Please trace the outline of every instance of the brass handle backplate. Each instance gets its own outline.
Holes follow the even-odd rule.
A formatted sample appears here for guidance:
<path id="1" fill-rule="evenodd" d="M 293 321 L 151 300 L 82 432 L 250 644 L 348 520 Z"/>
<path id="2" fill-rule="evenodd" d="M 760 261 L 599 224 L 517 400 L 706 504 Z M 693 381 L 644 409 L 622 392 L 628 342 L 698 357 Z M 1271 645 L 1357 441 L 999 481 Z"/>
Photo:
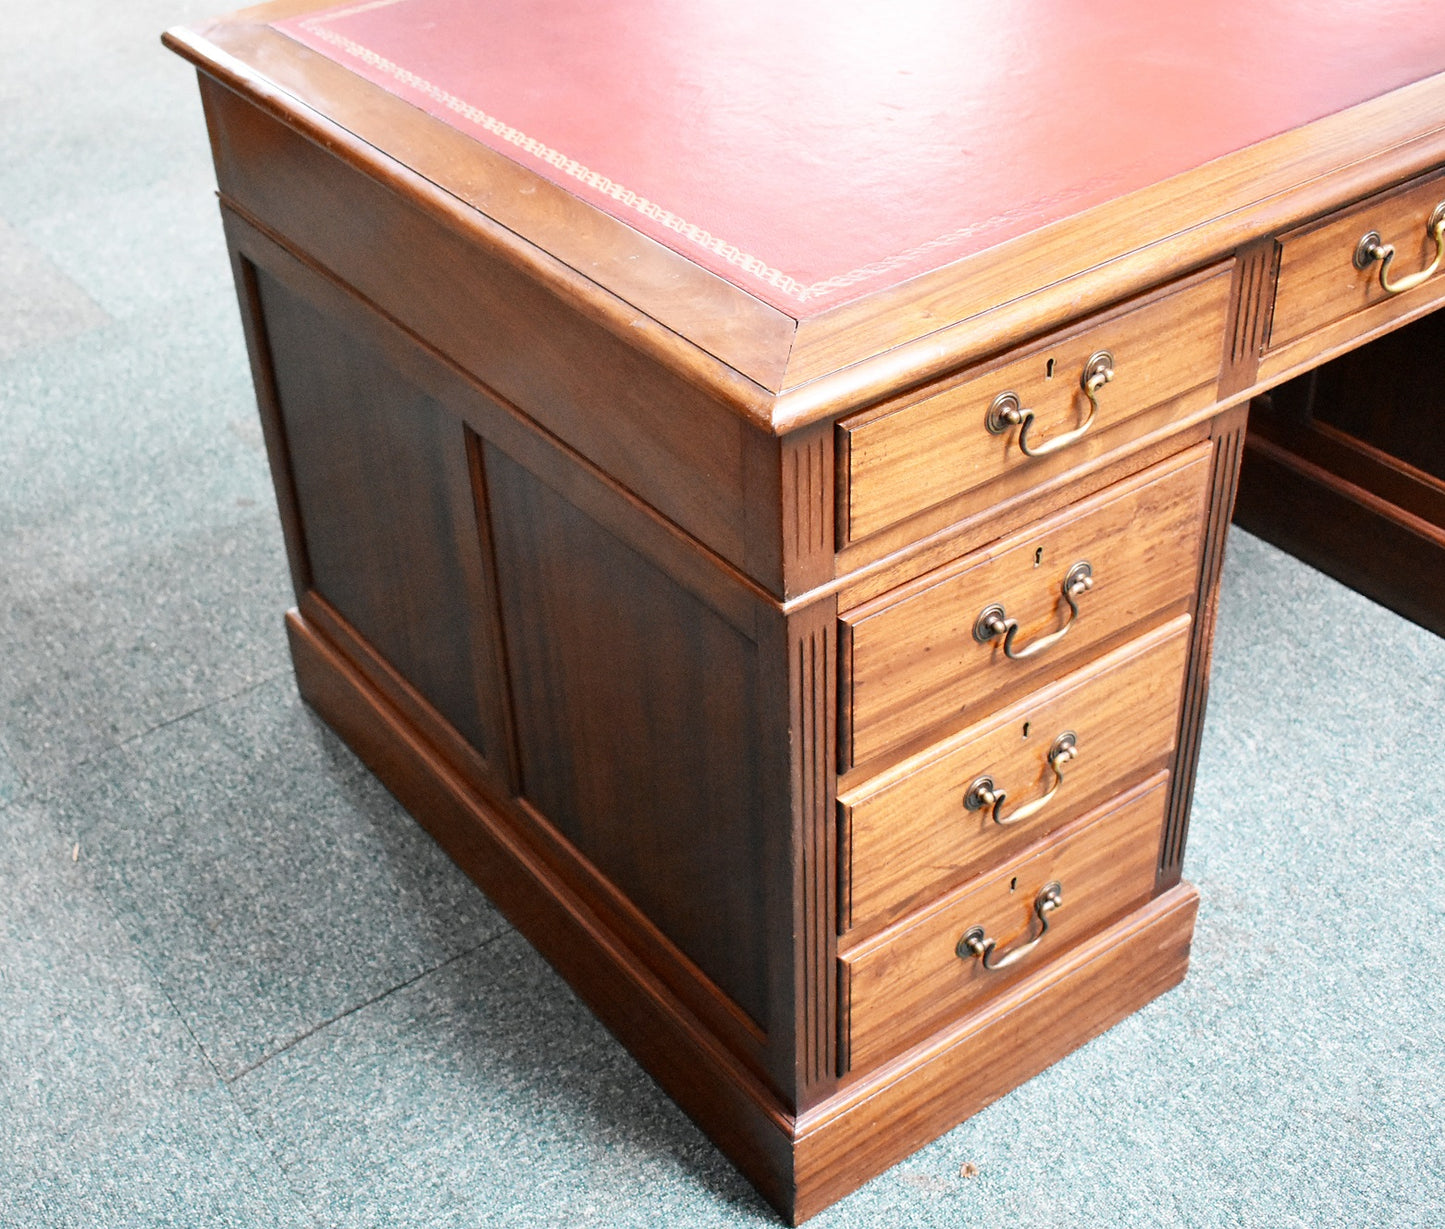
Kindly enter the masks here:
<path id="1" fill-rule="evenodd" d="M 1087 416 L 1079 426 L 1036 446 L 1030 440 L 1030 431 L 1035 421 L 1035 411 L 1023 407 L 1019 396 L 1011 391 L 1000 393 L 991 404 L 986 414 L 986 427 L 991 434 L 1003 434 L 1015 427 L 1019 427 L 1018 442 L 1019 450 L 1029 457 L 1043 457 L 1065 448 L 1085 435 L 1092 425 L 1099 408 L 1098 395 L 1103 386 L 1113 380 L 1115 371 L 1113 355 L 1107 351 L 1097 351 L 1086 363 L 1079 383 L 1090 407 Z"/>
<path id="2" fill-rule="evenodd" d="M 1006 791 L 998 789 L 990 776 L 981 776 L 972 782 L 965 796 L 965 807 L 972 812 L 991 807 L 993 821 L 1000 826 L 1012 826 L 1027 821 L 1044 809 L 1053 798 L 1063 782 L 1062 765 L 1078 757 L 1077 738 L 1073 731 L 1065 731 L 1054 740 L 1048 752 L 1047 764 L 1053 775 L 1053 780 L 1043 795 L 1031 802 L 1016 809 L 1006 817 L 1001 812 L 1007 797 Z"/>
<path id="3" fill-rule="evenodd" d="M 996 941 L 988 937 L 983 926 L 974 926 L 965 931 L 957 944 L 956 953 L 962 959 L 978 958 L 984 969 L 991 972 L 1004 970 L 1028 956 L 1038 945 L 1049 931 L 1050 914 L 1062 905 L 1062 887 L 1058 881 L 1045 884 L 1034 901 L 1034 913 L 1039 923 L 1039 933 L 995 958 Z"/>
<path id="4" fill-rule="evenodd" d="M 1427 267 L 1393 282 L 1390 281 L 1390 273 L 1396 252 L 1393 245 L 1383 243 L 1379 233 L 1372 230 L 1361 238 L 1354 251 L 1353 262 L 1357 269 L 1365 271 L 1374 263 L 1379 262 L 1379 283 L 1386 293 L 1393 295 L 1404 293 L 1417 287 L 1435 274 L 1445 260 L 1445 201 L 1441 201 L 1433 210 L 1426 223 L 1426 235 L 1435 242 L 1435 256 Z"/>
<path id="5" fill-rule="evenodd" d="M 1079 615 L 1078 598 L 1094 586 L 1092 565 L 1086 560 L 1075 563 L 1066 574 L 1061 585 L 1061 592 L 1069 611 L 1062 625 L 1055 631 L 1022 648 L 1014 647 L 1019 627 L 1017 620 L 1008 617 L 1003 606 L 995 603 L 985 607 L 976 620 L 973 633 L 976 640 L 984 644 L 997 637 L 1003 637 L 1003 650 L 1008 659 L 1023 660 L 1045 651 L 1064 637 L 1073 625 Z"/>

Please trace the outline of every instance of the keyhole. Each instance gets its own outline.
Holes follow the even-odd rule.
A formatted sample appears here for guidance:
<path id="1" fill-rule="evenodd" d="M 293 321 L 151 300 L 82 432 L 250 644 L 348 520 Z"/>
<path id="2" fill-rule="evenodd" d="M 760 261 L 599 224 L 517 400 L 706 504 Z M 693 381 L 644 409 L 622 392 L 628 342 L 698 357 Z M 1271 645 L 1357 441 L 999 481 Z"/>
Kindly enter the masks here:
<path id="1" fill-rule="evenodd" d="M 1014 877 L 1010 883 L 1010 892 L 1015 891 L 1017 887 L 1017 877 Z"/>
<path id="2" fill-rule="evenodd" d="M 1025 722 L 1022 729 L 1022 734 L 1024 738 L 1028 738 L 1030 734 L 1031 722 Z"/>
<path id="3" fill-rule="evenodd" d="M 1035 555 L 1034 566 L 1035 568 L 1040 566 L 1044 550 L 1043 546 L 1036 549 Z"/>
<path id="4" fill-rule="evenodd" d="M 1056 360 L 1051 358 L 1046 361 L 1046 379 L 1052 379 L 1054 375 L 1055 364 Z"/>

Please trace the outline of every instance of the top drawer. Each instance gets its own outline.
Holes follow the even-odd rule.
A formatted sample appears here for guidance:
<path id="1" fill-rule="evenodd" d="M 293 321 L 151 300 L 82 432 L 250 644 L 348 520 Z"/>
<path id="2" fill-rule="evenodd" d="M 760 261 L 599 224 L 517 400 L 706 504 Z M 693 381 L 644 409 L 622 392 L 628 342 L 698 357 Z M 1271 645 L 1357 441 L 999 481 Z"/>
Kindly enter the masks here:
<path id="1" fill-rule="evenodd" d="M 839 424 L 844 483 L 839 515 L 848 541 L 856 541 L 930 507 L 1013 473 L 1032 483 L 1128 443 L 1148 428 L 1132 420 L 1145 411 L 1218 380 L 1230 293 L 1232 264 L 1201 273 L 1149 298 L 1051 336 L 984 369 L 976 369 L 926 397 L 889 412 L 868 411 Z M 1080 432 L 1092 409 L 1085 385 L 1091 358 L 1114 373 L 1094 394 L 1098 409 L 1087 430 Z M 1011 409 L 1023 422 L 1012 426 L 1000 412 Z"/>
<path id="2" fill-rule="evenodd" d="M 1445 268 L 1425 280 L 1413 277 L 1429 267 L 1441 248 L 1430 225 L 1438 207 L 1445 206 L 1445 173 L 1436 173 L 1402 187 L 1379 195 L 1282 236 L 1277 292 L 1269 348 L 1274 351 L 1336 322 L 1387 303 L 1398 304 L 1398 314 L 1404 315 L 1445 297 Z M 1387 268 L 1382 259 L 1373 258 L 1365 239 L 1372 235 L 1395 250 Z M 1386 308 L 1377 324 L 1384 325 L 1397 313 Z"/>

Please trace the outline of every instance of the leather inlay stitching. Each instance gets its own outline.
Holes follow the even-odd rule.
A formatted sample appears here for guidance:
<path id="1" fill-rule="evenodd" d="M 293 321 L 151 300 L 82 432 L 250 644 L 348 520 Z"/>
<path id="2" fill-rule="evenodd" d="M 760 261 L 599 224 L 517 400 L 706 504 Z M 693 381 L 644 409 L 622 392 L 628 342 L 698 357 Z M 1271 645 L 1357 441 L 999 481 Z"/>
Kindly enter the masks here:
<path id="1" fill-rule="evenodd" d="M 404 2 L 400 0 L 370 0 L 362 4 L 310 17 L 297 24 L 308 33 L 408 87 L 417 90 L 464 119 L 627 208 L 646 217 L 801 303 L 823 297 L 909 266 L 930 253 L 1015 220 L 1013 214 L 999 214 L 966 225 L 894 255 L 808 285 L 631 190 L 607 176 L 550 147 L 408 69 L 327 26 L 327 22 Z M 1029 203 L 1035 209 L 1069 200 L 1071 193 L 1057 192 Z M 1088 180 L 1086 188 L 1113 181 L 1114 175 Z"/>

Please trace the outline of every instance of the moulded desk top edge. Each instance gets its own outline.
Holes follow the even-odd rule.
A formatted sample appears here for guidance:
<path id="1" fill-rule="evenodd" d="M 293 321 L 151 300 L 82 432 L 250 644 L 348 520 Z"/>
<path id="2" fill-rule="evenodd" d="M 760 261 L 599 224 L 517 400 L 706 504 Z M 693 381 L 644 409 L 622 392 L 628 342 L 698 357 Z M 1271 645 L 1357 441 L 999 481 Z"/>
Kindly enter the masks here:
<path id="1" fill-rule="evenodd" d="M 167 43 L 203 71 L 384 181 L 404 180 L 414 199 L 527 269 L 586 315 L 638 345 L 755 425 L 781 435 L 921 384 L 1060 324 L 1227 256 L 1243 243 L 1287 228 L 1445 163 L 1445 71 L 890 287 L 799 322 L 337 65 L 324 61 L 263 23 L 318 7 L 314 0 L 283 0 L 205 26 L 168 32 Z M 485 185 L 502 182 L 505 209 Z M 568 251 L 568 235 L 583 240 Z"/>

